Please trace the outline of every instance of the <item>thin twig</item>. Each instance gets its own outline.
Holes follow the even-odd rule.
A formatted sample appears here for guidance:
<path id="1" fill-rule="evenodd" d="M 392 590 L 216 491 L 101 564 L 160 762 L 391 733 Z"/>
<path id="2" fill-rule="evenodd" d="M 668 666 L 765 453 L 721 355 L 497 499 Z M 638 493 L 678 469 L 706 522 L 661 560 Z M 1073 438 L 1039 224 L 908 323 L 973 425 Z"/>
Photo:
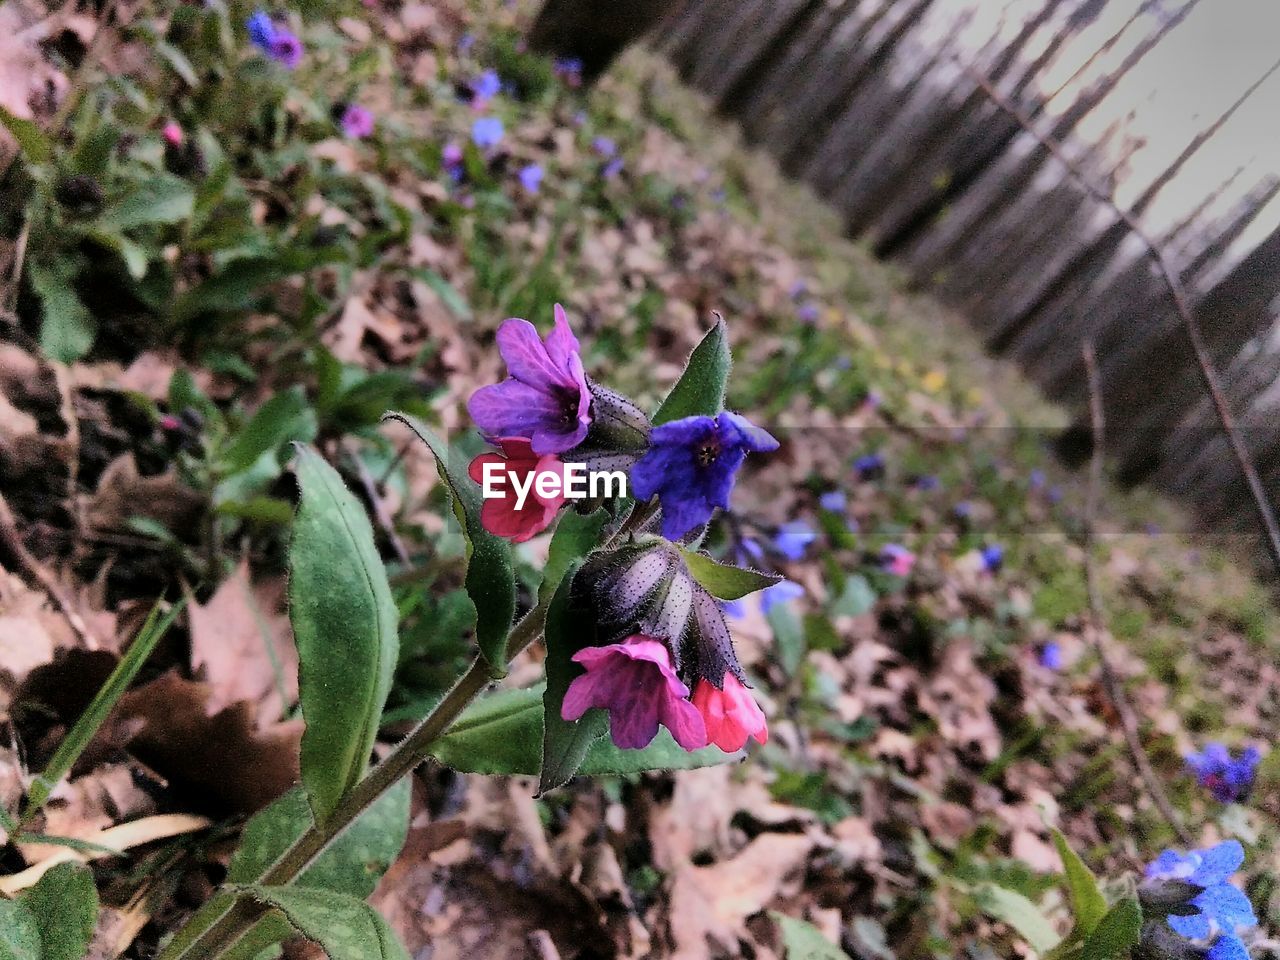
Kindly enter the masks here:
<path id="1" fill-rule="evenodd" d="M 4 306 L 6 310 L 11 311 L 16 310 L 21 280 L 30 233 L 30 220 L 26 219 L 23 224 L 15 245 L 9 287 L 5 294 Z"/>
<path id="2" fill-rule="evenodd" d="M 1065 155 L 1061 145 L 1035 130 L 1030 119 L 998 92 L 982 74 L 967 65 L 963 68 L 990 100 L 1044 147 L 1093 198 L 1110 210 L 1143 245 L 1160 272 L 1193 351 L 1199 371 L 1220 423 L 1247 484 L 1265 534 L 1266 545 L 1276 567 L 1280 571 L 1280 525 L 1252 458 L 1239 432 L 1213 362 L 1189 303 L 1185 289 L 1167 255 L 1130 212 L 1120 207 L 1111 194 L 1092 183 L 1089 177 Z"/>
<path id="3" fill-rule="evenodd" d="M 1105 425 L 1103 399 L 1092 341 L 1086 340 L 1081 348 L 1088 382 L 1093 443 L 1083 537 L 1084 569 L 1089 612 L 1089 632 L 1094 650 L 1099 660 L 1104 691 L 1120 719 L 1122 731 L 1133 762 L 1157 808 L 1184 845 L 1193 841 L 1166 794 L 1140 738 L 1137 721 L 1120 682 L 1107 654 L 1104 637 L 1109 636 L 1095 568 L 1094 549 L 1097 516 L 1101 498 L 1103 479 Z"/>
<path id="4" fill-rule="evenodd" d="M 44 590 L 62 614 L 82 645 L 88 650 L 97 650 L 100 645 L 54 575 L 28 551 L 17 528 L 16 520 L 4 497 L 0 493 L 0 549 L 5 549 Z"/>

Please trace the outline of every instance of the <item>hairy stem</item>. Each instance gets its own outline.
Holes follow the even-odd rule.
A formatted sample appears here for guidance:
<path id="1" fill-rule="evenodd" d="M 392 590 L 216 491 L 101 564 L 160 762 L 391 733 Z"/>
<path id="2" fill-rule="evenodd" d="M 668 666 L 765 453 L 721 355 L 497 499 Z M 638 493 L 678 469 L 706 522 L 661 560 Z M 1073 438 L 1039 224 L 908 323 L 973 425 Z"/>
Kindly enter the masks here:
<path id="1" fill-rule="evenodd" d="M 434 709 L 397 746 L 342 798 L 330 816 L 303 833 L 256 882 L 265 885 L 287 885 L 308 868 L 340 834 L 384 793 L 427 758 L 430 745 L 446 732 L 462 711 L 491 681 L 489 665 L 479 656 Z M 193 917 L 193 924 L 205 924 L 204 930 L 183 929 L 161 955 L 161 960 L 211 960 L 230 948 L 260 917 L 268 908 L 249 900 L 237 899 L 219 917 Z M 514 626 L 508 640 L 508 657 L 514 657 L 539 636 L 546 612 L 537 606 Z"/>

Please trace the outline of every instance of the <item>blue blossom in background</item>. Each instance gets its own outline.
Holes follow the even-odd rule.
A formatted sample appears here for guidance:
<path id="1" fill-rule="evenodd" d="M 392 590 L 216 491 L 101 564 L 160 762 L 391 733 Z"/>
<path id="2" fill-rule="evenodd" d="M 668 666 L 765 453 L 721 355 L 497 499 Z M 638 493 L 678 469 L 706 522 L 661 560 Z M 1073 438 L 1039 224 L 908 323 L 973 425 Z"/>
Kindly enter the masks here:
<path id="1" fill-rule="evenodd" d="M 1207 789 L 1216 801 L 1223 803 L 1234 803 L 1246 796 L 1252 788 L 1261 754 L 1252 746 L 1245 748 L 1238 757 L 1232 758 L 1226 746 L 1216 742 L 1210 742 L 1201 753 L 1192 752 L 1185 757 L 1187 768 L 1194 773 L 1199 784 Z"/>
<path id="2" fill-rule="evenodd" d="M 482 149 L 487 149 L 497 146 L 501 141 L 504 135 L 504 127 L 500 118 L 488 116 L 476 118 L 472 126 L 472 139 L 476 146 Z"/>
<path id="3" fill-rule="evenodd" d="M 525 166 L 519 171 L 519 178 L 523 189 L 530 193 L 538 193 L 544 174 L 543 168 L 539 164 L 533 163 Z"/>
<path id="4" fill-rule="evenodd" d="M 817 304 L 811 302 L 807 302 L 798 308 L 797 312 L 797 316 L 802 322 L 811 324 L 816 322 L 819 318 L 820 314 L 820 309 Z"/>
<path id="5" fill-rule="evenodd" d="M 798 561 L 803 557 L 808 547 L 817 537 L 817 533 L 804 520 L 795 520 L 781 526 L 773 539 L 772 544 L 775 550 L 791 561 Z"/>
<path id="6" fill-rule="evenodd" d="M 662 506 L 662 535 L 670 540 L 677 540 L 710 520 L 715 508 L 727 509 L 737 472 L 748 452 L 768 452 L 778 448 L 778 441 L 770 434 L 737 414 L 726 411 L 716 417 L 692 416 L 659 425 L 651 430 L 649 451 L 631 468 L 630 480 L 636 502 L 644 502 L 657 495 Z"/>
<path id="7" fill-rule="evenodd" d="M 471 87 L 476 105 L 482 105 L 498 95 L 502 87 L 501 79 L 496 70 L 489 69 L 482 72 L 479 77 L 472 81 Z"/>
<path id="8" fill-rule="evenodd" d="M 872 453 L 858 457 L 853 464 L 854 471 L 860 480 L 865 481 L 872 480 L 883 476 L 885 469 L 885 459 L 878 453 Z"/>
<path id="9" fill-rule="evenodd" d="M 624 162 L 621 157 L 615 156 L 608 161 L 601 170 L 601 174 L 604 179 L 609 180 L 615 178 L 622 170 L 624 166 Z"/>
<path id="10" fill-rule="evenodd" d="M 1040 665 L 1050 670 L 1057 671 L 1061 669 L 1064 662 L 1062 650 L 1058 643 L 1051 641 L 1041 647 L 1038 658 Z"/>
<path id="11" fill-rule="evenodd" d="M 1043 470 L 1037 468 L 1032 470 L 1028 477 L 1028 485 L 1030 489 L 1035 490 L 1041 489 L 1045 484 L 1046 480 L 1046 476 Z"/>
<path id="12" fill-rule="evenodd" d="M 610 137 L 601 135 L 594 138 L 592 142 L 592 148 L 596 155 L 602 158 L 606 159 L 614 157 L 617 152 L 616 142 Z"/>
<path id="13" fill-rule="evenodd" d="M 474 34 L 468 32 L 463 34 L 457 41 L 457 48 L 459 52 L 464 54 L 470 51 L 476 42 L 476 38 Z"/>
<path id="14" fill-rule="evenodd" d="M 304 50 L 301 40 L 286 27 L 278 23 L 262 10 L 257 10 L 245 21 L 250 42 L 270 58 L 290 70 L 295 69 L 300 63 Z"/>
<path id="15" fill-rule="evenodd" d="M 931 492 L 940 489 L 941 484 L 939 480 L 936 476 L 927 474 L 916 477 L 914 481 L 914 485 L 919 491 Z"/>
<path id="16" fill-rule="evenodd" d="M 954 505 L 952 512 L 955 517 L 962 520 L 968 519 L 972 513 L 972 504 L 967 501 L 960 501 Z"/>
<path id="17" fill-rule="evenodd" d="M 1183 854 L 1168 848 L 1147 867 L 1139 892 L 1146 916 L 1165 914 L 1167 926 L 1186 940 L 1212 941 L 1205 960 L 1240 960 L 1249 956 L 1239 935 L 1239 931 L 1258 925 L 1252 904 L 1241 890 L 1228 882 L 1228 878 L 1242 865 L 1244 858 L 1243 848 L 1237 840 L 1227 840 L 1212 847 Z M 1151 933 L 1158 938 L 1161 932 L 1157 929 Z"/>
<path id="18" fill-rule="evenodd" d="M 783 580 L 767 588 L 761 592 L 760 599 L 761 611 L 767 615 L 772 608 L 780 604 L 788 603 L 801 598 L 805 595 L 805 591 L 800 585 L 788 580 Z"/>
<path id="19" fill-rule="evenodd" d="M 847 507 L 847 498 L 845 493 L 840 490 L 831 490 L 820 495 L 819 499 L 819 503 L 822 509 L 835 513 L 844 513 Z"/>
<path id="20" fill-rule="evenodd" d="M 562 57 L 553 60 L 553 73 L 570 87 L 578 87 L 582 81 L 583 61 L 575 57 Z"/>
<path id="21" fill-rule="evenodd" d="M 1004 549 L 1002 545 L 993 543 L 984 546 L 981 551 L 981 556 L 984 568 L 987 572 L 992 573 L 999 572 L 1003 564 L 1004 554 Z"/>
<path id="22" fill-rule="evenodd" d="M 742 599 L 736 600 L 721 600 L 717 601 L 722 611 L 727 618 L 736 620 L 741 619 L 746 615 L 745 607 Z"/>

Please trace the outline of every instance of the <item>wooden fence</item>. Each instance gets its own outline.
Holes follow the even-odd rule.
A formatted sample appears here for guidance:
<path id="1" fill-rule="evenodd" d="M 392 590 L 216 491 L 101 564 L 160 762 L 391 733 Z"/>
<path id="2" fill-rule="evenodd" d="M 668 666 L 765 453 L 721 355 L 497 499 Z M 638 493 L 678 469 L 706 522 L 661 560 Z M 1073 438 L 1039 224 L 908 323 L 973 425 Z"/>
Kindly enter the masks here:
<path id="1" fill-rule="evenodd" d="M 1207 107 L 1177 123 L 1150 119 L 1153 110 L 1179 117 L 1177 99 L 1197 93 L 1166 89 L 1210 17 L 1231 16 L 1232 0 L 688 0 L 660 24 L 651 41 L 724 113 L 737 119 L 749 141 L 774 154 L 787 173 L 806 181 L 843 214 L 849 231 L 966 313 L 993 351 L 1012 357 L 1051 394 L 1087 414 L 1080 344 L 1088 336 L 1096 343 L 1108 419 L 1108 442 L 1123 479 L 1152 480 L 1185 496 L 1216 526 L 1252 522 L 1246 490 L 1223 438 L 1167 287 L 1128 228 L 1000 104 L 1013 107 L 1094 186 L 1131 213 L 1169 256 L 1187 289 L 1231 404 L 1273 500 L 1280 477 L 1280 339 L 1273 330 L 1280 287 L 1280 149 L 1252 153 L 1238 144 L 1263 122 L 1275 127 L 1280 61 L 1209 71 Z"/>

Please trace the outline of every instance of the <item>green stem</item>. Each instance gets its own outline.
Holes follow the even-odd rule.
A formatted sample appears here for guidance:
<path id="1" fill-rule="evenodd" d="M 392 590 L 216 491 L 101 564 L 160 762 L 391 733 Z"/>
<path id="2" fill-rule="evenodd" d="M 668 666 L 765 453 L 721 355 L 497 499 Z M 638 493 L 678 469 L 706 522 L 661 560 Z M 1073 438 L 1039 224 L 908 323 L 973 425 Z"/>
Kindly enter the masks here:
<path id="1" fill-rule="evenodd" d="M 256 882 L 266 885 L 285 885 L 297 878 L 356 819 L 384 793 L 427 758 L 430 745 L 446 732 L 462 711 L 491 681 L 490 667 L 482 658 L 476 658 L 463 676 L 419 725 L 342 798 L 330 816 L 303 833 Z M 194 917 L 161 954 L 160 960 L 210 960 L 231 947 L 267 910 L 262 904 L 240 898 L 218 917 Z M 512 658 L 536 639 L 542 628 L 546 610 L 536 607 L 514 626 L 508 640 L 508 655 Z"/>

